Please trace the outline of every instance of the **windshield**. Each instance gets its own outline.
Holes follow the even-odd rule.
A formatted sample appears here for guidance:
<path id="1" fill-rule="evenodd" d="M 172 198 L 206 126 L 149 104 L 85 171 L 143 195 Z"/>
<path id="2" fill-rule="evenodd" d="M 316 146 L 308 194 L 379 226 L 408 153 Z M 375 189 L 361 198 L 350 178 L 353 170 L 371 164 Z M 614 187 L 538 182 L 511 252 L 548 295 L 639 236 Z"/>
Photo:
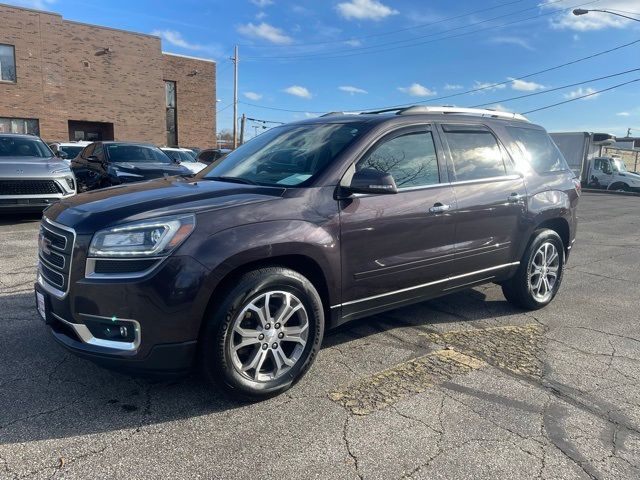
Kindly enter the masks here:
<path id="1" fill-rule="evenodd" d="M 53 156 L 52 152 L 44 142 L 37 138 L 27 137 L 0 136 L 0 158 L 5 157 L 25 157 L 50 158 Z"/>
<path id="2" fill-rule="evenodd" d="M 612 158 L 613 166 L 614 170 L 616 170 L 620 172 L 629 172 L 627 171 L 625 163 L 621 159 L 615 158 L 613 160 Z"/>
<path id="3" fill-rule="evenodd" d="M 118 144 L 107 144 L 106 148 L 109 160 L 116 163 L 120 162 L 133 163 L 160 163 L 169 164 L 173 163 L 172 159 L 161 150 L 156 147 L 148 145 Z"/>
<path id="4" fill-rule="evenodd" d="M 336 156 L 361 135 L 364 129 L 362 124 L 317 124 L 276 127 L 262 134 L 230 153 L 217 164 L 206 171 L 203 178 L 216 179 L 227 177 L 243 180 L 247 183 L 255 183 L 261 185 L 298 186 L 309 180 L 324 169 Z"/>
<path id="5" fill-rule="evenodd" d="M 58 150 L 62 152 L 67 156 L 65 157 L 70 159 L 74 158 L 81 152 L 84 147 L 80 146 L 60 146 L 59 145 Z"/>

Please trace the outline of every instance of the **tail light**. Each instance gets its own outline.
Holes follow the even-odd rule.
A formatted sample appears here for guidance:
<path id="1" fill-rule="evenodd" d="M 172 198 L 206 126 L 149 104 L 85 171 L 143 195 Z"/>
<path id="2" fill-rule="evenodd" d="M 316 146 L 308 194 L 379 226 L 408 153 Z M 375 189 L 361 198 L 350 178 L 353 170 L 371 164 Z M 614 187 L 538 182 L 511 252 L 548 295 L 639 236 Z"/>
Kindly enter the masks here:
<path id="1" fill-rule="evenodd" d="M 582 188 L 580 180 L 578 178 L 574 178 L 572 179 L 575 187 L 575 189 L 578 195 L 581 195 L 581 190 Z"/>

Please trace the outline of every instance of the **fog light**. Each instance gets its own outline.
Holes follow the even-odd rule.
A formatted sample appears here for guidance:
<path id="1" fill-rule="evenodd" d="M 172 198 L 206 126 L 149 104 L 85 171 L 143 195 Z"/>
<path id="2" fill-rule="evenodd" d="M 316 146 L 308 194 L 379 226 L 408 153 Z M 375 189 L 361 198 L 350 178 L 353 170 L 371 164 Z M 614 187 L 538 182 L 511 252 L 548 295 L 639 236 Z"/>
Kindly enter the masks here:
<path id="1" fill-rule="evenodd" d="M 75 189 L 75 183 L 73 178 L 71 177 L 66 177 L 65 179 L 70 189 L 73 190 Z"/>
<path id="2" fill-rule="evenodd" d="M 136 340 L 136 327 L 134 323 L 129 321 L 105 318 L 99 318 L 93 317 L 91 318 L 85 318 L 84 322 L 87 327 L 95 338 L 117 342 L 132 343 Z"/>

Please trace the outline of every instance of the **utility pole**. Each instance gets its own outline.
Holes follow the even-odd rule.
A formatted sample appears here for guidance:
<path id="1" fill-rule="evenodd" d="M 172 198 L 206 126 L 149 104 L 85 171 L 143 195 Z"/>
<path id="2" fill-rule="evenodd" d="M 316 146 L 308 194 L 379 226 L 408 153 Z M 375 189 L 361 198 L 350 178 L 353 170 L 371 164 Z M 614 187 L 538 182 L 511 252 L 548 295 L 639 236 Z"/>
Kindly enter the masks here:
<path id="1" fill-rule="evenodd" d="M 241 119 L 240 139 L 239 144 L 241 145 L 244 143 L 245 133 L 246 116 L 243 112 Z"/>
<path id="2" fill-rule="evenodd" d="M 236 45 L 234 49 L 234 57 L 231 58 L 234 64 L 234 83 L 233 116 L 233 149 L 237 148 L 238 144 L 238 131 L 237 124 L 238 114 L 237 110 L 238 104 L 238 63 L 239 59 L 238 50 L 238 45 Z"/>

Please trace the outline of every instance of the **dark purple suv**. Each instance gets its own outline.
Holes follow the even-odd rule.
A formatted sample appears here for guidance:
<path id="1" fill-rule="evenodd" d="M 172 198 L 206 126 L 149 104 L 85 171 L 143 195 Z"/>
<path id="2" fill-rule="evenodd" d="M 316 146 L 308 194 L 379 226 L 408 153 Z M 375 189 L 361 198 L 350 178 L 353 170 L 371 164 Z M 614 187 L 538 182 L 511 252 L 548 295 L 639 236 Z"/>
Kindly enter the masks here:
<path id="1" fill-rule="evenodd" d="M 36 286 L 37 307 L 58 342 L 75 353 L 107 366 L 141 372 L 183 373 L 198 363 L 207 378 L 238 395 L 262 397 L 286 390 L 308 370 L 319 350 L 325 330 L 345 322 L 488 282 L 500 283 L 509 302 L 526 309 L 539 309 L 552 301 L 560 286 L 565 262 L 574 241 L 579 184 L 544 129 L 518 115 L 489 111 L 414 106 L 404 110 L 354 115 L 333 115 L 272 128 L 193 177 L 172 177 L 91 192 L 66 199 L 46 210 L 41 224 L 38 279 Z"/>

